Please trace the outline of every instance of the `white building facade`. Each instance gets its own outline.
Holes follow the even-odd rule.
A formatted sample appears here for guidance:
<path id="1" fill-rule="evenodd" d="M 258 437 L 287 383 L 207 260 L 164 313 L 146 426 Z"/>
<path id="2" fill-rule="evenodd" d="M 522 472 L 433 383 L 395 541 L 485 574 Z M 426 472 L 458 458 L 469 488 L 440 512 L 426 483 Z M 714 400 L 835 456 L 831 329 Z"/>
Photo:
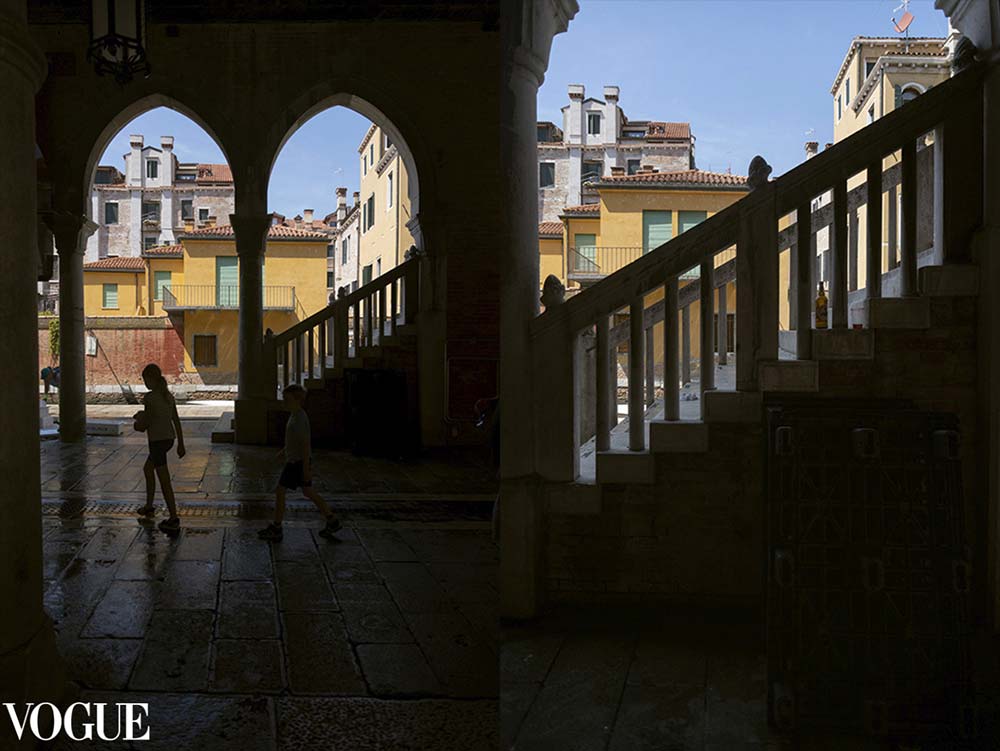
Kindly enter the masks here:
<path id="1" fill-rule="evenodd" d="M 337 227 L 332 237 L 328 262 L 328 291 L 335 296 L 343 287 L 348 292 L 356 290 L 359 285 L 359 269 L 361 224 L 360 192 L 353 192 L 353 205 L 348 206 L 346 199 L 347 189 L 339 186 L 336 190 L 337 200 L 337 212 L 327 217 L 327 222 Z"/>
<path id="2" fill-rule="evenodd" d="M 234 185 L 228 164 L 179 163 L 173 152 L 173 136 L 161 137 L 160 147 L 146 146 L 142 135 L 131 135 L 129 153 L 124 155 L 125 173 L 105 164 L 97 168 L 91 190 L 90 217 L 99 227 L 87 240 L 84 262 L 92 262 L 108 256 L 139 256 L 145 248 L 175 244 L 177 233 L 189 225 L 192 229 L 218 222 L 227 223 L 228 217 L 234 210 Z"/>
<path id="3" fill-rule="evenodd" d="M 612 167 L 620 167 L 628 174 L 634 174 L 644 168 L 653 168 L 660 172 L 673 172 L 695 169 L 694 140 L 689 123 L 628 119 L 619 105 L 619 86 L 604 86 L 603 100 L 586 97 L 584 85 L 573 84 L 568 87 L 569 104 L 561 108 L 562 128 L 544 120 L 537 123 L 539 177 L 539 221 L 557 221 L 564 207 L 598 202 L 598 192 L 587 184 L 603 176 L 610 176 Z"/>

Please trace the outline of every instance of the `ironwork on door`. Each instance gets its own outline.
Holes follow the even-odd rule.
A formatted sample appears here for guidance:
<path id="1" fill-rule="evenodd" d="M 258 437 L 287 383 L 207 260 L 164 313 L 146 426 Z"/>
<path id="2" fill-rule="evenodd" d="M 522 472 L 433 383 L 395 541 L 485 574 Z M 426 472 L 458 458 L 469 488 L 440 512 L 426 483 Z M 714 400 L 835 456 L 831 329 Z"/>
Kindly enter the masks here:
<path id="1" fill-rule="evenodd" d="M 960 748 L 975 735 L 969 651 L 969 554 L 966 546 L 956 417 L 917 411 L 905 403 L 875 405 L 779 406 L 768 411 L 767 501 L 768 555 L 768 662 L 769 710 L 772 722 L 785 730 L 825 729 L 900 740 L 933 736 Z"/>

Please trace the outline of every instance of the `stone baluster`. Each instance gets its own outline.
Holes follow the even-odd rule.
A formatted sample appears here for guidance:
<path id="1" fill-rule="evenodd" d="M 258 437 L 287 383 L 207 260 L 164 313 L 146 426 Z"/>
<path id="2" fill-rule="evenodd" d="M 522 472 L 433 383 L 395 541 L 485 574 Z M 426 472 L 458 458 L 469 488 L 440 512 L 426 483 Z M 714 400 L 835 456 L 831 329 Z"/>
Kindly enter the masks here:
<path id="1" fill-rule="evenodd" d="M 679 397 L 678 306 L 678 282 L 676 277 L 671 277 L 664 286 L 664 374 L 663 378 L 664 406 L 664 416 L 666 420 L 679 420 Z"/>
<path id="2" fill-rule="evenodd" d="M 916 142 L 912 138 L 905 141 L 902 150 L 902 229 L 900 263 L 900 297 L 915 297 L 917 292 L 917 159 Z M 896 197 L 894 191 L 890 196 L 890 201 Z"/>
<path id="3" fill-rule="evenodd" d="M 833 215 L 832 230 L 833 252 L 833 282 L 831 286 L 832 296 L 832 328 L 846 329 L 848 325 L 848 247 L 847 186 L 845 180 L 838 179 L 833 192 Z"/>
<path id="4" fill-rule="evenodd" d="M 644 367 L 645 361 L 644 352 L 645 338 L 643 326 L 643 296 L 638 294 L 631 299 L 629 307 L 629 372 L 628 385 L 629 449 L 633 451 L 642 451 L 645 447 L 645 429 L 644 414 L 645 410 L 644 391 Z"/>

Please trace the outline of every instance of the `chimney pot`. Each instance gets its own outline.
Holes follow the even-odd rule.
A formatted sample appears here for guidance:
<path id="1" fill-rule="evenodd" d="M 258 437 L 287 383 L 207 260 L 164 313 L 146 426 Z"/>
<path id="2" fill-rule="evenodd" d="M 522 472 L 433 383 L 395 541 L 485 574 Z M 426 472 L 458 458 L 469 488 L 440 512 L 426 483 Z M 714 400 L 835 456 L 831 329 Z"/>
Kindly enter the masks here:
<path id="1" fill-rule="evenodd" d="M 310 208 L 311 209 L 304 209 L 303 214 L 303 220 L 307 223 L 312 223 L 313 219 L 314 210 Z"/>
<path id="2" fill-rule="evenodd" d="M 808 159 L 817 154 L 818 150 L 818 142 L 814 141 L 809 141 L 805 143 L 805 148 L 806 158 Z"/>
<path id="3" fill-rule="evenodd" d="M 353 191 L 353 205 L 355 206 L 359 205 L 360 201 L 360 193 L 359 191 L 355 191 L 354 193 Z"/>
<path id="4" fill-rule="evenodd" d="M 164 150 L 172 150 L 174 143 L 174 136 L 161 136 L 161 148 Z"/>
<path id="5" fill-rule="evenodd" d="M 346 198 L 347 191 L 346 187 L 337 187 L 335 191 L 338 198 Z"/>

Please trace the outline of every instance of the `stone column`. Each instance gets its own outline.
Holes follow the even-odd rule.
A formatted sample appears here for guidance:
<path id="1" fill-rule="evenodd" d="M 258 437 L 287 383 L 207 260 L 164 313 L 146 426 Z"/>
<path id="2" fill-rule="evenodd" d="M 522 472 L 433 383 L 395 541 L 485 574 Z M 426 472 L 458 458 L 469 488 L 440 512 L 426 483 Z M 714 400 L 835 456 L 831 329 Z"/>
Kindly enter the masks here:
<path id="1" fill-rule="evenodd" d="M 239 261 L 238 378 L 238 396 L 236 408 L 236 421 L 237 441 L 243 443 L 263 443 L 266 439 L 266 399 L 275 397 L 266 393 L 266 382 L 262 361 L 263 343 L 263 288 L 262 267 L 266 236 L 272 219 L 268 214 L 230 214 L 230 221 L 234 234 Z"/>
<path id="2" fill-rule="evenodd" d="M 500 373 L 502 416 L 500 521 L 502 554 L 500 567 L 501 613 L 511 617 L 533 617 L 544 596 L 541 547 L 543 535 L 544 511 L 536 477 L 533 409 L 533 379 L 547 377 L 533 372 L 529 323 L 539 310 L 538 290 L 539 268 L 537 237 L 538 211 L 537 142 L 537 91 L 543 80 L 553 35 L 565 30 L 578 9 L 576 0 L 502 0 L 500 17 L 503 53 L 501 144 L 504 175 L 505 234 L 501 281 L 500 341 L 501 349 Z"/>
<path id="3" fill-rule="evenodd" d="M 60 382 L 59 391 L 59 435 L 62 442 L 79 442 L 85 439 L 86 414 L 85 409 L 85 366 L 83 276 L 84 251 L 87 239 L 98 226 L 82 215 L 66 211 L 56 211 L 46 221 L 53 234 L 59 258 L 59 306 L 60 345 L 59 350 Z"/>
<path id="4" fill-rule="evenodd" d="M 3 409 L 0 413 L 0 471 L 5 483 L 0 509 L 0 598 L 5 616 L 0 619 L 0 702 L 16 702 L 20 712 L 26 702 L 64 701 L 66 680 L 55 646 L 53 628 L 41 605 L 43 592 L 39 470 L 38 351 L 36 288 L 38 265 L 36 209 L 35 120 L 34 97 L 45 75 L 45 60 L 28 33 L 24 0 L 0 0 L 0 88 L 5 92 L 0 110 L 0 151 L 4 157 L 0 180 L 0 202 L 8 216 L 19 219 L 0 223 L 0 360 L 3 377 Z M 0 748 L 17 748 L 9 721 L 0 722 Z"/>

